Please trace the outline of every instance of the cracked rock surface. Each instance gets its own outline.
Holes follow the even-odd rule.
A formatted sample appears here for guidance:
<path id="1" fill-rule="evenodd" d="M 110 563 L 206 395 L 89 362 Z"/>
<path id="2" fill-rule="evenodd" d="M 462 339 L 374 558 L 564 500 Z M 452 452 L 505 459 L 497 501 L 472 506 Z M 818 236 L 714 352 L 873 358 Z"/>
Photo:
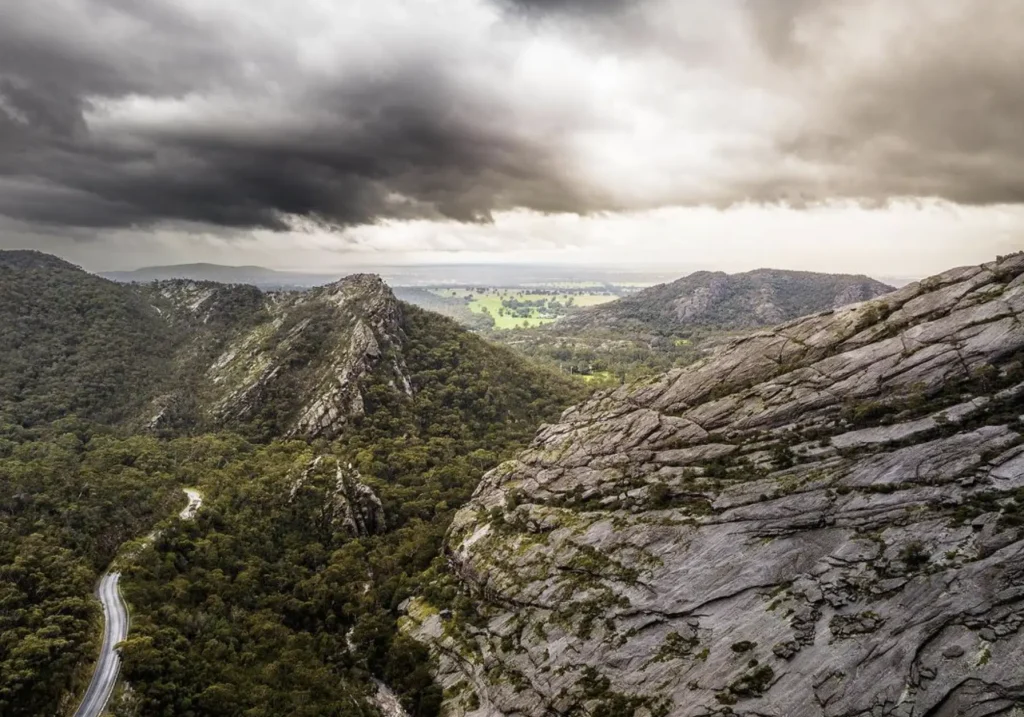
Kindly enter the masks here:
<path id="1" fill-rule="evenodd" d="M 471 502 L 457 514 L 445 549 L 456 585 L 455 610 L 420 599 L 410 603 L 402 628 L 432 647 L 451 715 L 771 715 L 779 717 L 940 717 L 1024 714 L 1024 423 L 1024 253 L 981 266 L 956 269 L 861 304 L 796 320 L 734 341 L 702 362 L 632 386 L 598 394 L 564 413 L 559 424 L 542 427 L 530 449 L 484 476 Z"/>

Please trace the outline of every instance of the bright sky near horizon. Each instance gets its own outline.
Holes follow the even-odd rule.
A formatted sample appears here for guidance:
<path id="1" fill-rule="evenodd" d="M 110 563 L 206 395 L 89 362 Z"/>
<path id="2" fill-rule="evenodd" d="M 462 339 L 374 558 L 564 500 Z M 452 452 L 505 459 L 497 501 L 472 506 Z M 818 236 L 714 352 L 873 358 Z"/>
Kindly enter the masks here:
<path id="1" fill-rule="evenodd" d="M 0 9 L 0 248 L 39 248 L 97 270 L 186 262 L 210 262 L 305 270 L 402 263 L 545 262 L 744 270 L 764 266 L 896 276 L 921 275 L 1024 248 L 1024 41 L 1024 0 L 444 0 L 222 0 L 36 0 Z"/>

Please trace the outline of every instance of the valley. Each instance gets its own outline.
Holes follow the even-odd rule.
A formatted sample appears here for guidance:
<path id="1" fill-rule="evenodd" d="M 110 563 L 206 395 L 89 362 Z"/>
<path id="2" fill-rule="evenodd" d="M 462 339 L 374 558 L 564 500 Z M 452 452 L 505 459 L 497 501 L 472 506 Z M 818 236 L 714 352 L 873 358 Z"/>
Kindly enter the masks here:
<path id="1" fill-rule="evenodd" d="M 0 713 L 16 715 L 71 711 L 98 649 L 103 624 L 91 588 L 124 542 L 155 532 L 155 540 L 119 565 L 121 590 L 132 615 L 132 628 L 121 648 L 123 686 L 115 690 L 110 709 L 119 714 L 173 713 L 333 714 L 344 704 L 372 714 L 378 679 L 393 688 L 413 714 L 434 714 L 442 696 L 430 675 L 425 648 L 396 634 L 397 604 L 435 580 L 440 542 L 454 511 L 470 497 L 478 474 L 525 446 L 537 425 L 586 395 L 583 385 L 543 369 L 443 318 L 397 301 L 379 278 L 358 275 L 307 293 L 264 293 L 252 287 L 185 281 L 140 285 L 115 284 L 33 251 L 0 253 L 5 331 L 19 338 L 4 345 L 0 371 L 0 500 L 6 533 L 0 587 L 7 608 L 0 640 Z M 201 491 L 205 501 L 193 520 L 161 524 L 186 486 Z"/>
<path id="2" fill-rule="evenodd" d="M 100 717 L 104 712 L 115 688 L 120 669 L 119 645 L 129 636 L 129 615 L 120 591 L 120 572 L 108 570 L 100 579 L 97 589 L 97 596 L 102 606 L 104 619 L 102 645 L 88 688 L 74 717 Z M 188 502 L 179 514 L 179 520 L 191 520 L 202 503 L 201 493 L 193 489 L 184 489 Z M 146 541 L 154 540 L 157 535 L 153 534 Z"/>
<path id="3" fill-rule="evenodd" d="M 1024 717 L 1024 0 L 354 0 L 0 0 L 0 717 Z"/>
<path id="4" fill-rule="evenodd" d="M 699 276 L 669 300 L 662 285 L 582 308 L 539 328 L 479 332 L 401 300 L 377 276 L 353 275 L 314 289 L 281 292 L 188 279 L 117 285 L 41 253 L 0 253 L 6 344 L 0 368 L 0 497 L 7 540 L 0 589 L 8 609 L 0 639 L 0 712 L 13 715 L 72 714 L 86 686 L 105 625 L 92 589 L 124 543 L 130 545 L 105 579 L 132 614 L 131 630 L 106 639 L 107 677 L 82 707 L 93 716 L 106 700 L 113 715 L 374 715 L 391 693 L 409 715 L 585 714 L 619 716 L 785 713 L 820 717 L 833 701 L 851 716 L 871 709 L 866 694 L 896 700 L 903 691 L 932 711 L 975 698 L 1014 706 L 1017 597 L 1011 590 L 1018 552 L 1024 365 L 1024 254 L 954 271 L 896 290 L 826 275 L 743 277 L 733 288 L 702 291 Z M 425 292 L 464 307 L 479 296 L 519 302 L 602 295 L 588 287 L 479 291 L 480 287 Z M 181 512 L 181 490 L 202 492 L 202 510 Z M 879 640 L 901 646 L 901 662 L 877 658 Z M 765 279 L 789 288 L 769 303 Z M 923 601 L 935 608 L 918 616 L 906 607 Z M 116 629 L 117 599 L 105 607 Z"/>
<path id="5" fill-rule="evenodd" d="M 531 289 L 491 287 L 455 288 L 432 287 L 428 290 L 442 297 L 464 302 L 470 311 L 491 318 L 494 330 L 525 329 L 543 325 L 555 321 L 576 309 L 594 306 L 613 301 L 621 295 L 622 289 L 614 285 L 598 293 L 598 287 L 581 290 L 561 288 L 535 288 Z"/>

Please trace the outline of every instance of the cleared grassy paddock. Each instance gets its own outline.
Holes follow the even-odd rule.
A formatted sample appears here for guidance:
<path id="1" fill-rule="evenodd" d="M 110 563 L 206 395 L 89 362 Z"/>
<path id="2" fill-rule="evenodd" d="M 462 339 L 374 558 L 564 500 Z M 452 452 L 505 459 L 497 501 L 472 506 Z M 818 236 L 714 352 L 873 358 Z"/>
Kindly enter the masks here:
<path id="1" fill-rule="evenodd" d="M 482 292 L 476 289 L 458 288 L 434 288 L 432 292 L 444 297 L 465 299 L 470 310 L 477 313 L 489 313 L 494 320 L 496 329 L 529 328 L 553 322 L 558 318 L 542 315 L 536 308 L 530 309 L 530 317 L 523 317 L 501 314 L 503 300 L 530 301 L 554 299 L 565 305 L 571 297 L 574 306 L 583 308 L 613 301 L 618 297 L 608 293 L 541 293 L 524 289 L 488 288 Z"/>

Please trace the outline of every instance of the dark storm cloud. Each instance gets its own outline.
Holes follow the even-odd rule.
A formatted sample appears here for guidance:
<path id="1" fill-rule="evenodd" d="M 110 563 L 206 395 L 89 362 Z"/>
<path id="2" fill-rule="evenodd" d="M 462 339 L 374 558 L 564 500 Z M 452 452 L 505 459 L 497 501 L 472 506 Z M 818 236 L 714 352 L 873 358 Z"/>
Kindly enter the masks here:
<path id="1" fill-rule="evenodd" d="M 742 0 L 758 42 L 771 58 L 778 60 L 791 59 L 800 52 L 800 46 L 796 36 L 797 26 L 802 16 L 822 6 L 822 0 Z"/>
<path id="2" fill-rule="evenodd" d="M 556 150 L 511 121 L 516 108 L 500 96 L 459 84 L 431 57 L 415 57 L 382 70 L 338 73 L 338 77 L 283 77 L 293 85 L 266 108 L 287 111 L 290 121 L 267 120 L 235 126 L 215 120 L 180 125 L 169 121 L 128 126 L 100 134 L 87 127 L 86 114 L 109 100 L 186 98 L 225 87 L 258 97 L 269 82 L 283 82 L 270 74 L 295 61 L 271 46 L 237 57 L 215 31 L 162 3 L 131 3 L 126 0 L 94 0 L 77 4 L 83 23 L 94 17 L 102 32 L 91 31 L 78 38 L 74 18 L 55 17 L 56 33 L 26 3 L 0 29 L 0 177 L 4 178 L 0 212 L 14 218 L 57 225 L 115 227 L 181 220 L 233 227 L 286 228 L 292 215 L 340 226 L 368 223 L 384 218 L 444 217 L 467 221 L 487 221 L 493 211 L 523 207 L 544 211 L 585 211 L 607 204 L 584 195 L 560 165 Z M 129 35 L 132 41 L 118 47 L 118 34 Z M 104 20 L 115 27 L 102 34 Z"/>
<path id="3" fill-rule="evenodd" d="M 295 216 L 344 227 L 388 219 L 439 218 L 486 222 L 497 211 L 526 207 L 545 212 L 583 212 L 677 204 L 790 201 L 796 203 L 845 198 L 881 203 L 893 197 L 939 197 L 971 205 L 1024 201 L 1024 84 L 1018 80 L 1024 61 L 1024 1 L 833 0 L 480 0 L 476 8 L 498 19 L 494 37 L 453 11 L 448 36 L 366 29 L 371 41 L 313 37 L 279 32 L 275 26 L 307 5 L 202 3 L 185 0 L 36 0 L 5 6 L 0 24 L 0 213 L 26 222 L 61 227 L 128 227 L 183 222 L 237 228 L 286 229 Z M 579 83 L 552 65 L 553 88 L 539 101 L 514 80 L 535 36 L 543 49 L 558 45 L 594 62 L 578 62 Z M 661 156 L 676 156 L 676 146 L 695 147 L 692 156 L 717 156 L 718 166 L 665 166 Z M 648 202 L 632 190 L 651 167 L 659 194 Z M 597 62 L 609 56 L 631 84 L 608 82 Z M 793 119 L 779 127 L 763 106 L 792 108 Z M 340 65 L 320 57 L 350 43 L 356 46 Z M 872 54 L 843 49 L 852 38 L 877 45 Z M 746 95 L 771 97 L 773 104 L 742 105 Z M 568 93 L 574 106 L 543 113 Z M 884 34 L 867 20 L 895 17 Z M 662 133 L 656 143 L 643 135 L 651 126 Z M 717 148 L 718 127 L 733 144 Z M 401 12 L 421 6 L 394 1 Z M 610 138 L 595 150 L 594 136 Z"/>
<path id="4" fill-rule="evenodd" d="M 504 125 L 496 110 L 446 92 L 439 80 L 428 83 L 430 92 L 418 91 L 412 78 L 359 89 L 340 89 L 317 96 L 319 118 L 300 128 L 269 126 L 255 133 L 232 127 L 166 128 L 138 134 L 123 144 L 81 139 L 38 139 L 29 155 L 0 161 L 0 172 L 28 172 L 51 183 L 52 188 L 28 188 L 0 199 L 0 211 L 22 219 L 59 224 L 126 226 L 161 220 L 193 221 L 233 227 L 258 226 L 284 230 L 289 215 L 309 217 L 328 224 L 347 225 L 366 223 L 382 218 L 447 217 L 467 221 L 486 221 L 493 210 L 526 206 L 544 211 L 579 211 L 589 208 L 589 200 L 562 180 L 546 149 Z M 70 192 L 72 199 L 49 201 L 50 197 Z"/>

